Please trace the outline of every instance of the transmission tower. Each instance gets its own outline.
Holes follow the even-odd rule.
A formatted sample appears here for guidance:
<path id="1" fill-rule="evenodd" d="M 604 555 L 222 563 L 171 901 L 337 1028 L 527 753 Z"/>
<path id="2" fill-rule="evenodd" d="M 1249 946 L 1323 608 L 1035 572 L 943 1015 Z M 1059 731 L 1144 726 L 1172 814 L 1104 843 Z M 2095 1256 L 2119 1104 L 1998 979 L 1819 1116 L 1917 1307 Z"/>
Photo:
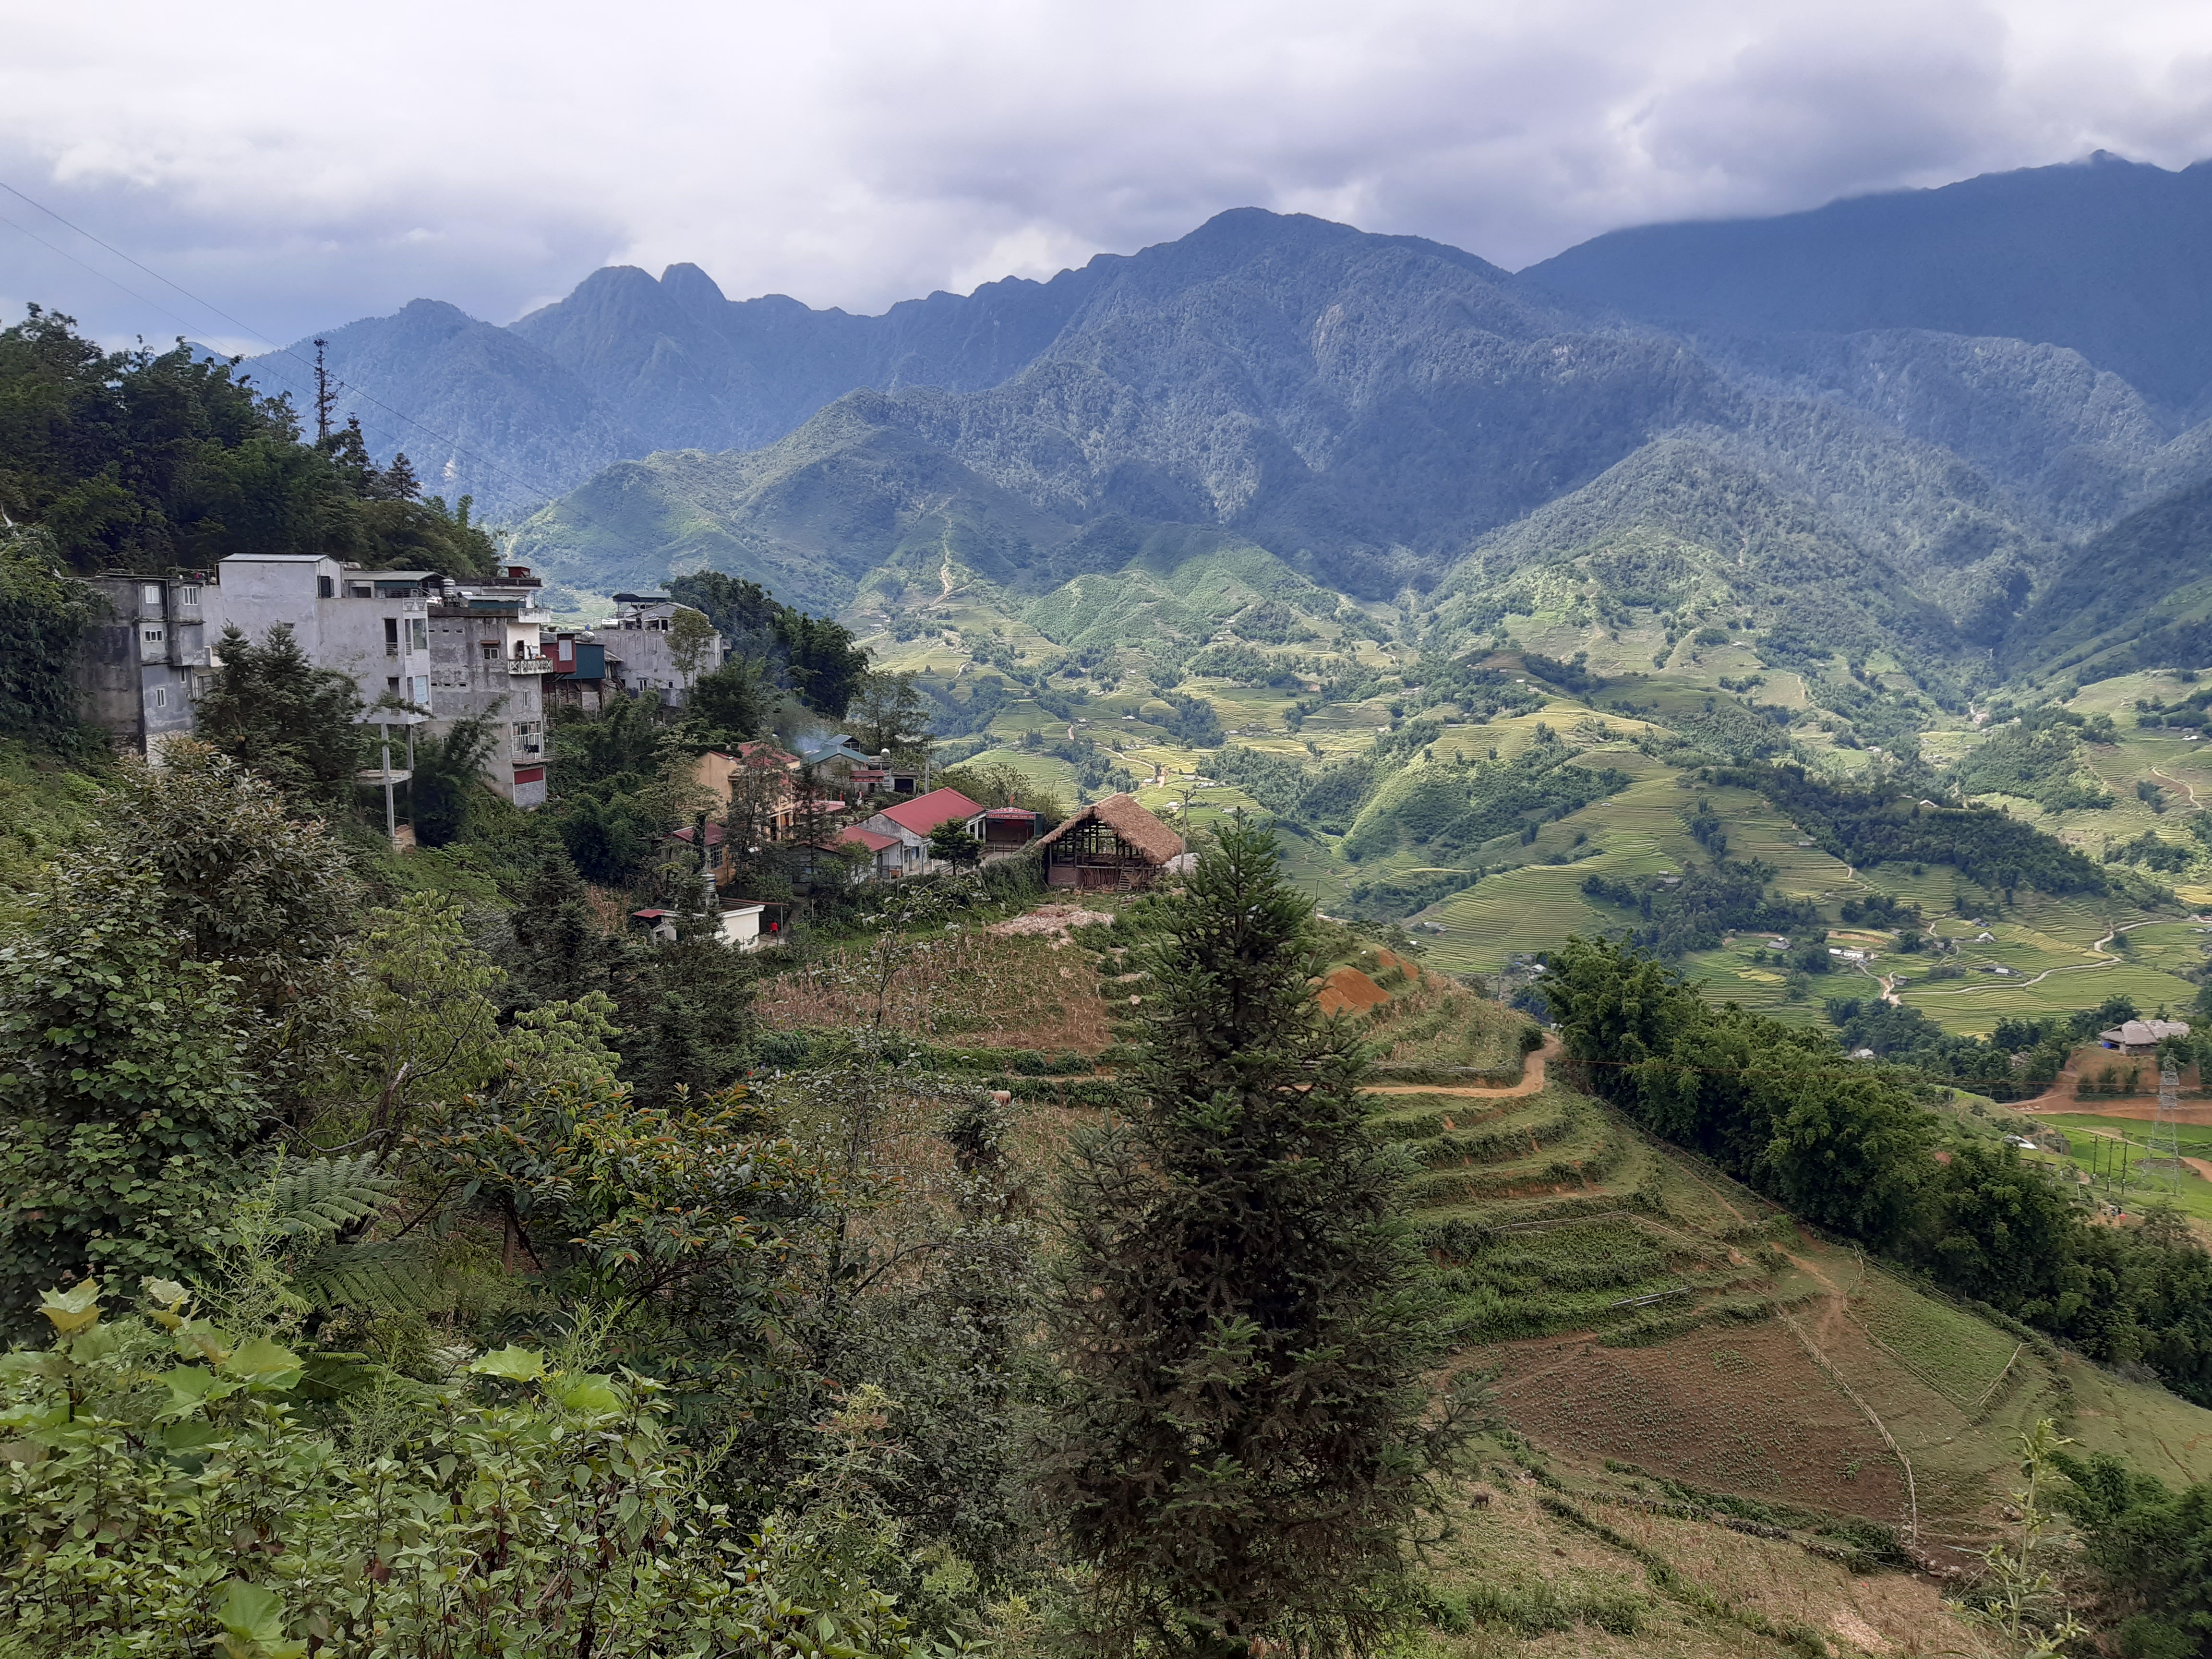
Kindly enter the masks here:
<path id="1" fill-rule="evenodd" d="M 2166 1063 L 2160 1070 L 2158 1104 L 2145 1156 L 2137 1164 L 2148 1181 L 2154 1182 L 2178 1199 L 2184 1170 L 2179 1147 L 2179 1076 L 2172 1063 Z"/>
<path id="2" fill-rule="evenodd" d="M 315 406 L 318 445 L 325 448 L 329 447 L 331 434 L 331 416 L 336 402 L 336 395 L 332 391 L 325 364 L 326 339 L 318 337 L 313 342 L 315 350 Z"/>

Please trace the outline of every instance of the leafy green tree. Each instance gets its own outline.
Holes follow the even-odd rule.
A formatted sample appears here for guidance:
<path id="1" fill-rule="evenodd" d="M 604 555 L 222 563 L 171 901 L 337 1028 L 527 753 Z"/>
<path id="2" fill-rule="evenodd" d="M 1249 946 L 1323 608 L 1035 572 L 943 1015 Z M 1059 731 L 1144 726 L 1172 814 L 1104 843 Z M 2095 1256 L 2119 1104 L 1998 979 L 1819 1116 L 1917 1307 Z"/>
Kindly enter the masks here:
<path id="1" fill-rule="evenodd" d="M 667 588 L 672 597 L 707 614 L 722 636 L 729 655 L 750 659 L 764 667 L 763 683 L 792 689 L 808 708 L 831 720 L 842 720 L 867 669 L 867 654 L 847 629 L 831 620 L 810 617 L 779 602 L 762 586 L 713 571 L 700 571 L 673 579 Z"/>
<path id="2" fill-rule="evenodd" d="M 442 738 L 418 739 L 410 788 L 410 817 L 419 845 L 441 847 L 460 837 L 469 821 L 471 805 L 483 789 L 481 769 L 498 747 L 500 731 L 495 709 L 454 721 Z"/>
<path id="3" fill-rule="evenodd" d="M 296 1108 L 322 1064 L 349 991 L 348 953 L 361 895 L 337 844 L 318 820 L 301 817 L 270 781 L 202 744 L 181 739 L 169 744 L 160 769 L 129 760 L 83 847 L 61 866 L 60 884 L 90 903 L 97 893 L 129 885 L 141 872 L 153 878 L 153 902 L 141 922 L 183 959 L 218 968 L 232 987 L 237 1021 L 262 1092 L 273 1107 Z"/>
<path id="4" fill-rule="evenodd" d="M 869 674 L 859 687 L 847 721 L 859 746 L 872 756 L 887 752 L 905 763 L 917 763 L 930 740 L 928 704 L 915 686 L 913 673 L 876 672 Z"/>
<path id="5" fill-rule="evenodd" d="M 661 763 L 664 732 L 648 703 L 641 699 L 611 696 L 597 714 L 589 715 L 565 708 L 556 711 L 556 735 L 551 767 L 553 789 L 556 797 L 594 783 L 610 782 L 635 790 L 655 775 Z"/>
<path id="6" fill-rule="evenodd" d="M 2117 1606 L 2126 1613 L 2118 1627 L 2119 1650 L 2131 1659 L 2194 1659 L 2212 1638 L 2212 1485 L 2195 1483 L 2176 1492 L 2156 1477 L 2139 1473 L 2111 1454 L 2094 1454 L 2086 1464 L 2054 1448 L 2050 1462 L 2065 1479 L 2051 1502 L 2075 1522 L 2084 1538 L 2087 1561 L 2107 1582 Z"/>
<path id="7" fill-rule="evenodd" d="M 1282 878 L 1269 835 L 1233 824 L 1200 859 L 1184 892 L 1148 902 L 1147 936 L 1128 956 L 1141 981 L 1130 1076 L 1144 1096 L 1127 1124 L 1094 1133 L 1078 1146 L 1065 1192 L 1066 1255 L 1054 1306 L 1064 1382 L 1042 1478 L 1075 1558 L 1096 1571 L 1097 1601 L 1085 1622 L 1106 1647 L 1233 1654 L 1279 1640 L 1293 1650 L 1370 1650 L 1382 1633 L 1382 1592 L 1401 1571 L 1404 1540 L 1458 1427 L 1455 1411 L 1437 1410 L 1423 1376 L 1445 1347 L 1443 1322 L 1397 1199 L 1405 1166 L 1368 1131 L 1360 1090 L 1364 1054 L 1349 1026 L 1318 1013 L 1311 981 L 1322 965 L 1307 946 L 1312 909 Z"/>
<path id="8" fill-rule="evenodd" d="M 732 657 L 695 682 L 686 705 L 686 714 L 720 742 L 742 742 L 754 738 L 766 718 L 769 699 L 759 664 L 752 659 Z"/>
<path id="9" fill-rule="evenodd" d="M 309 799 L 330 799 L 349 789 L 363 753 L 361 697 L 353 678 L 337 671 L 315 667 L 299 647 L 289 623 L 276 623 L 258 646 L 234 627 L 226 629 L 215 653 L 222 663 L 198 703 L 195 730 L 203 741 L 271 779 L 279 787 Z"/>
<path id="10" fill-rule="evenodd" d="M 362 1018 L 350 1048 L 363 1073 L 365 1121 L 353 1127 L 357 1139 L 388 1151 L 410 1126 L 410 1115 L 427 1104 L 453 1102 L 489 1085 L 502 1071 L 495 994 L 503 975 L 468 939 L 459 903 L 427 890 L 405 896 L 397 907 L 369 915 L 362 951 Z"/>
<path id="11" fill-rule="evenodd" d="M 31 930 L 0 945 L 0 1326 L 20 1332 L 43 1288 L 82 1272 L 180 1275 L 192 1264 L 255 1139 L 264 1103 L 248 1075 L 244 1025 L 234 984 L 217 963 L 189 958 L 159 921 L 163 896 L 154 872 L 98 869 L 93 880 L 64 878 L 38 899 Z"/>
<path id="12" fill-rule="evenodd" d="M 516 994 L 535 1000 L 571 1000 L 594 991 L 606 991 L 614 981 L 615 958 L 626 958 L 630 953 L 624 939 L 605 933 L 592 911 L 588 892 L 574 865 L 557 850 L 548 849 L 522 891 L 511 918 L 516 948 L 510 969 Z"/>
<path id="13" fill-rule="evenodd" d="M 668 633 L 672 660 L 684 681 L 693 681 L 707 666 L 708 658 L 713 647 L 716 632 L 708 618 L 702 612 L 687 605 L 676 606 Z"/>
<path id="14" fill-rule="evenodd" d="M 932 859 L 958 868 L 975 864 L 981 858 L 981 846 L 968 832 L 965 823 L 955 818 L 935 826 L 928 837 L 929 854 Z"/>
<path id="15" fill-rule="evenodd" d="M 93 592 L 58 574 L 62 561 L 53 538 L 45 532 L 0 529 L 0 732 L 72 748 L 78 731 L 72 672 L 77 644 L 96 607 Z"/>
<path id="16" fill-rule="evenodd" d="M 384 568 L 432 568 L 455 575 L 484 574 L 498 550 L 480 526 L 471 525 L 465 499 L 458 513 L 415 498 L 418 486 L 403 457 L 384 470 L 374 467 L 357 426 L 349 424 L 325 444 L 302 443 L 289 405 L 262 396 L 230 363 L 207 358 L 179 341 L 170 350 L 107 353 L 76 333 L 72 319 L 32 306 L 25 320 L 0 331 L 0 513 L 45 532 L 64 565 L 80 572 L 212 566 L 232 553 L 314 550 Z"/>

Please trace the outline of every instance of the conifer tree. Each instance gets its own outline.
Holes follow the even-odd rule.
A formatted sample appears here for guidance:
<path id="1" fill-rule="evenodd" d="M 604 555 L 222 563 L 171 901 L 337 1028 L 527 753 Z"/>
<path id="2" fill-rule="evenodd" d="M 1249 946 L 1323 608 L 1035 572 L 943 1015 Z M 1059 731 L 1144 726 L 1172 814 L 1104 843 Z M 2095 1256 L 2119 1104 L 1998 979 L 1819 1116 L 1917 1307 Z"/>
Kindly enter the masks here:
<path id="1" fill-rule="evenodd" d="M 1261 1639 L 1300 1652 L 1366 1652 L 1383 1636 L 1388 1590 L 1436 1470 L 1462 1432 L 1456 1402 L 1435 1403 L 1423 1377 L 1445 1345 L 1442 1310 L 1397 1203 L 1404 1164 L 1366 1129 L 1359 1091 L 1364 1054 L 1348 1024 L 1318 1012 L 1308 905 L 1281 878 L 1273 836 L 1237 824 L 1202 856 L 1182 892 L 1146 901 L 1127 965 L 1138 972 L 1133 1075 L 1145 1098 L 1128 1122 L 1081 1143 L 1067 1176 L 1067 1249 L 1054 1304 L 1065 1384 L 1050 1432 L 1044 1479 L 1075 1554 L 1095 1571 L 1099 1602 L 1085 1622 L 1105 1647 L 1218 1655 L 1248 1654 Z"/>

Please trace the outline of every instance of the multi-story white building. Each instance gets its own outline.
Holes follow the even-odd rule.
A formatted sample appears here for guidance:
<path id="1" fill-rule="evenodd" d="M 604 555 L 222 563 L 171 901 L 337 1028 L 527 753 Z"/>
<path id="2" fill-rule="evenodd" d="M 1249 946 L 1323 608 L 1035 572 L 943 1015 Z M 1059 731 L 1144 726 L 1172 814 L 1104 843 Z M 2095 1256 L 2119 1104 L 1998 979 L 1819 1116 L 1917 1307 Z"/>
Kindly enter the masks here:
<path id="1" fill-rule="evenodd" d="M 355 678 L 365 704 L 428 706 L 431 672 L 428 585 L 442 580 L 428 571 L 368 571 L 321 555 L 236 555 L 221 561 L 216 585 L 206 590 L 204 605 L 210 641 L 234 625 L 258 644 L 276 623 L 289 623 L 301 650 L 315 666 L 343 672 Z"/>
<path id="2" fill-rule="evenodd" d="M 544 698 L 544 677 L 561 672 L 562 661 L 542 649 L 543 632 L 552 618 L 538 608 L 540 582 L 526 566 L 510 566 L 498 577 L 459 582 L 447 580 L 434 591 L 428 619 L 431 661 L 427 707 L 436 731 L 448 729 L 453 720 L 474 716 L 491 719 L 500 743 L 484 763 L 485 780 L 495 791 L 523 808 L 539 806 L 546 799 L 547 738 Z"/>
<path id="3" fill-rule="evenodd" d="M 433 572 L 365 570 L 323 556 L 235 556 L 222 562 L 219 586 L 208 590 L 208 623 L 216 630 L 233 625 L 258 641 L 276 623 L 289 623 L 304 654 L 319 667 L 338 670 L 355 678 L 365 704 L 419 710 L 428 735 L 443 736 L 458 719 L 489 718 L 499 740 L 483 767 L 486 783 L 518 805 L 533 808 L 545 800 L 545 730 L 541 681 L 561 665 L 540 649 L 541 629 L 551 619 L 537 609 L 539 582 L 526 567 L 509 567 L 498 576 L 461 583 Z"/>

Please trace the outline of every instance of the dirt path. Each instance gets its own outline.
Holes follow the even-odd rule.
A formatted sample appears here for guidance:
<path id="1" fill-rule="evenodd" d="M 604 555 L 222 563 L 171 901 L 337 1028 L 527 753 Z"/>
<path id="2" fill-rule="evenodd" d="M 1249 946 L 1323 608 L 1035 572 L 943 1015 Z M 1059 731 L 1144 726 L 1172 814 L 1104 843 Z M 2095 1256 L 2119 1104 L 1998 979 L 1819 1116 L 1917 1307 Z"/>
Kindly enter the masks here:
<path id="1" fill-rule="evenodd" d="M 1525 1057 L 1522 1080 L 1510 1085 L 1467 1085 L 1379 1083 L 1364 1085 L 1364 1092 L 1396 1095 L 1435 1095 L 1482 1098 L 1513 1097 L 1537 1094 L 1547 1085 L 1547 1059 L 1562 1051 L 1556 1037 L 1547 1034 L 1540 1048 Z"/>
<path id="2" fill-rule="evenodd" d="M 2025 989 L 2038 984 L 2056 973 L 2098 970 L 2120 964 L 2124 958 L 2105 949 L 2117 934 L 2154 923 L 2148 920 L 2113 927 L 2087 948 L 2097 952 L 2101 959 L 2084 963 L 2060 965 L 2046 969 L 2032 978 L 2017 980 L 2008 978 L 1996 988 L 1982 985 L 1967 986 L 1951 990 L 1925 990 L 1916 994 L 1924 997 L 1982 994 L 1990 989 Z"/>
<path id="3" fill-rule="evenodd" d="M 2185 780 L 2175 778 L 2163 771 L 2160 767 L 2154 765 L 2150 769 L 2154 775 L 2181 787 L 2187 793 L 2191 810 L 2197 809 L 2199 805 L 2193 786 Z"/>

